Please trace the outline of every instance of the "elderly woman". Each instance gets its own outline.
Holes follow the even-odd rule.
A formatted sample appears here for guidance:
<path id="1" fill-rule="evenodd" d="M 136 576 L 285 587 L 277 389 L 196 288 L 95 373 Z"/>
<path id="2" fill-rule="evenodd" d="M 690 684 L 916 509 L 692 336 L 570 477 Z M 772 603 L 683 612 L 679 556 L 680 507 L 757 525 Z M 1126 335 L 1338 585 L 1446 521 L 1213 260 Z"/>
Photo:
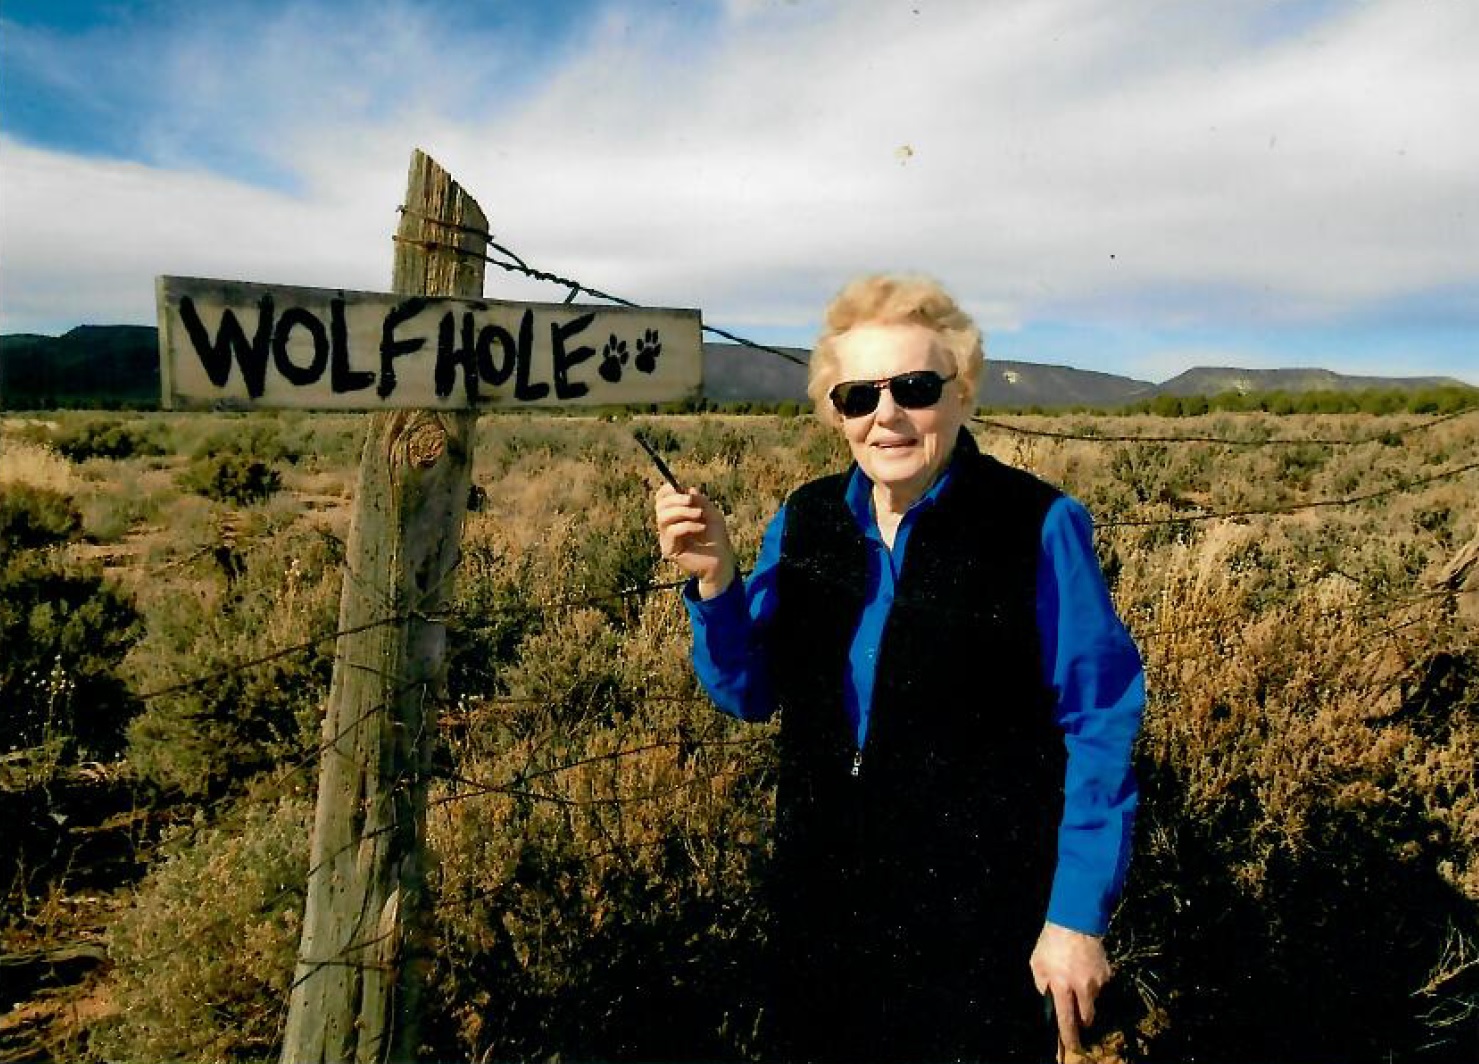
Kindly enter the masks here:
<path id="1" fill-rule="evenodd" d="M 922 278 L 870 277 L 852 283 L 833 301 L 809 366 L 809 391 L 821 417 L 841 429 L 855 461 L 849 470 L 798 488 L 769 524 L 749 579 L 741 581 L 722 514 L 700 491 L 659 488 L 654 506 L 662 553 L 692 576 L 687 592 L 697 674 L 719 708 L 749 722 L 780 714 L 775 860 L 769 900 L 774 914 L 773 1052 L 782 1059 L 886 1060 L 1043 1059 L 1053 1048 L 1040 994 L 1055 1004 L 1061 1046 L 1074 1050 L 1111 970 L 1101 940 L 1126 872 L 1137 792 L 1129 761 L 1145 697 L 1140 657 L 1114 611 L 1092 549 L 1090 520 L 1082 505 L 1037 479 L 981 454 L 966 429 L 983 360 L 980 332 L 943 289 Z"/>

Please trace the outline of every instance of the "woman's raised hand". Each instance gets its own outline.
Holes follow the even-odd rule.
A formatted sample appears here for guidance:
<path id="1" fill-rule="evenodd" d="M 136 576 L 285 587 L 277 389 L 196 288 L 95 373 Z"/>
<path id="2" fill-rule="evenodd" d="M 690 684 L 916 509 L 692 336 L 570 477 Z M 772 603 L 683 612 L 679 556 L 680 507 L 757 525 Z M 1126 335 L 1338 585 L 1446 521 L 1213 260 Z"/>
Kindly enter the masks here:
<path id="1" fill-rule="evenodd" d="M 681 492 L 664 483 L 656 490 L 655 503 L 656 522 L 662 556 L 677 563 L 682 570 L 697 578 L 699 595 L 705 599 L 716 597 L 728 587 L 736 576 L 736 563 L 723 514 L 702 492 L 691 488 Z"/>

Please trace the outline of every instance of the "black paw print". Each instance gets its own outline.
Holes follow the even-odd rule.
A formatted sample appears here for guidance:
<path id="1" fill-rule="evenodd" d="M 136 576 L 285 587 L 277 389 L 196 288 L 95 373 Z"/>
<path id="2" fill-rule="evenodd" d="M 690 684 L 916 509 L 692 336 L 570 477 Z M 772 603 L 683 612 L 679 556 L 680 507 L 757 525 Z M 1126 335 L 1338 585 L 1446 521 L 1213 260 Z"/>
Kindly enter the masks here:
<path id="1" fill-rule="evenodd" d="M 629 357 L 627 341 L 619 340 L 613 333 L 603 348 L 599 374 L 610 383 L 619 383 L 622 377 L 623 367 L 627 362 Z"/>
<path id="2" fill-rule="evenodd" d="M 655 371 L 657 358 L 661 355 L 661 345 L 658 331 L 654 329 L 646 329 L 643 336 L 636 340 L 636 355 L 635 364 L 637 369 L 643 373 L 650 374 Z"/>

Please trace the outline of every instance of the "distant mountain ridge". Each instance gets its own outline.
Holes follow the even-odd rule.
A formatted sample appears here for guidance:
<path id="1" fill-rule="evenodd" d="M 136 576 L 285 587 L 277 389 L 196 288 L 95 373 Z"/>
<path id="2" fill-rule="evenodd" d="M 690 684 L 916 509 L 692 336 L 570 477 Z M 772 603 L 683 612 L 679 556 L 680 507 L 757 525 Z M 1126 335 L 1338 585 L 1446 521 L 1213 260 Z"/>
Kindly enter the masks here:
<path id="1" fill-rule="evenodd" d="M 1464 381 L 1445 377 L 1376 377 L 1345 375 L 1322 369 L 1253 370 L 1222 367 L 1194 367 L 1161 384 L 1111 374 L 1055 365 L 988 358 L 977 394 L 978 404 L 993 408 L 1116 407 L 1165 395 L 1184 397 L 1239 393 L 1387 390 L 1416 390 L 1439 387 L 1471 388 Z M 728 343 L 705 343 L 705 396 L 716 401 L 806 401 L 806 368 L 761 351 Z M 806 348 L 777 348 L 804 361 L 810 356 Z"/>
<path id="2" fill-rule="evenodd" d="M 83 326 L 75 328 L 57 338 L 24 333 L 0 336 L 0 407 L 19 408 L 52 405 L 85 405 L 131 406 L 158 405 L 160 394 L 158 331 L 154 326 Z"/>
<path id="3" fill-rule="evenodd" d="M 1154 393 L 1155 384 L 1103 373 L 1015 361 L 989 360 L 977 393 L 979 404 L 994 407 L 1070 406 L 1075 405 L 1106 406 L 1118 405 Z M 806 367 L 748 347 L 724 343 L 705 343 L 705 396 L 713 401 L 806 401 Z M 804 361 L 811 354 L 806 348 L 777 348 Z"/>
<path id="4" fill-rule="evenodd" d="M 1345 375 L 1318 368 L 1298 368 L 1251 370 L 1228 367 L 1196 367 L 1156 387 L 1157 394 L 1180 396 L 1209 396 L 1233 392 L 1244 394 L 1279 391 L 1294 393 L 1314 391 L 1352 391 L 1399 388 L 1412 389 L 1447 387 L 1471 387 L 1464 382 L 1448 377 L 1408 377 L 1398 378 Z"/>
<path id="5" fill-rule="evenodd" d="M 1226 393 L 1386 390 L 1415 390 L 1438 387 L 1472 387 L 1457 379 L 1442 377 L 1373 377 L 1345 375 L 1313 368 L 1251 370 L 1228 367 L 1197 367 L 1160 384 L 1104 373 L 1030 362 L 989 359 L 978 390 L 978 404 L 994 408 L 1115 407 L 1161 396 L 1211 396 Z M 160 389 L 157 329 L 152 326 L 80 326 L 59 337 L 24 334 L 0 335 L 0 407 L 21 408 L 49 405 L 146 406 L 158 404 Z M 732 343 L 704 343 L 704 397 L 713 402 L 806 402 L 806 367 L 762 351 Z M 778 348 L 805 363 L 810 353 L 806 348 Z"/>

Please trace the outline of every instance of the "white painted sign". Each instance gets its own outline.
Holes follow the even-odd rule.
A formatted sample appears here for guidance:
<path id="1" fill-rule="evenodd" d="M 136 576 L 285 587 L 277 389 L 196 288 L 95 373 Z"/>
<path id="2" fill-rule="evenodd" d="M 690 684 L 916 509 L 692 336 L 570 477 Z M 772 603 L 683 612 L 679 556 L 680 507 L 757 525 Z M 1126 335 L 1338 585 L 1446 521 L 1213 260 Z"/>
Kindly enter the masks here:
<path id="1" fill-rule="evenodd" d="M 156 281 L 164 408 L 292 408 L 354 410 L 398 408 L 477 409 L 642 404 L 698 397 L 702 381 L 701 317 L 697 310 L 508 302 L 446 297 L 419 297 L 162 276 Z"/>

